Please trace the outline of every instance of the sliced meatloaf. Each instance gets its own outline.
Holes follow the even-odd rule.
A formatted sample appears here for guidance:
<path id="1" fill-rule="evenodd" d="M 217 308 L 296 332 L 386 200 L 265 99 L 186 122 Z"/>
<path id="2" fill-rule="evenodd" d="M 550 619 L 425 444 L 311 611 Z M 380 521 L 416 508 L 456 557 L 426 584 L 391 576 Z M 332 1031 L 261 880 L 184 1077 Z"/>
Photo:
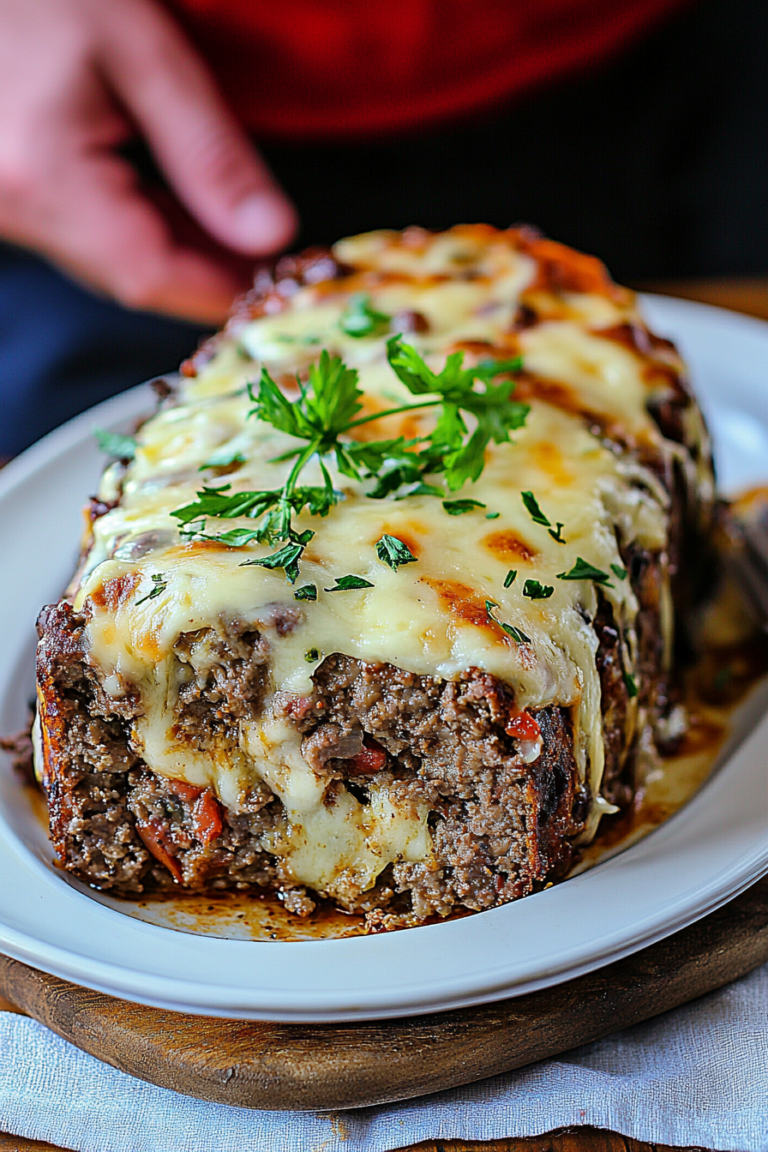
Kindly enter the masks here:
<path id="1" fill-rule="evenodd" d="M 319 898 L 366 916 L 372 930 L 404 926 L 518 899 L 563 876 L 604 815 L 631 804 L 654 757 L 656 730 L 668 714 L 708 551 L 713 485 L 708 435 L 673 345 L 648 332 L 633 294 L 614 285 L 600 263 L 526 230 L 463 226 L 438 235 L 418 229 L 367 234 L 263 268 L 224 331 L 183 366 L 179 385 L 131 439 L 121 438 L 88 512 L 80 567 L 65 597 L 39 618 L 37 773 L 48 796 L 53 846 L 61 865 L 91 884 L 125 894 L 175 888 L 272 890 L 297 915 L 310 914 Z"/>

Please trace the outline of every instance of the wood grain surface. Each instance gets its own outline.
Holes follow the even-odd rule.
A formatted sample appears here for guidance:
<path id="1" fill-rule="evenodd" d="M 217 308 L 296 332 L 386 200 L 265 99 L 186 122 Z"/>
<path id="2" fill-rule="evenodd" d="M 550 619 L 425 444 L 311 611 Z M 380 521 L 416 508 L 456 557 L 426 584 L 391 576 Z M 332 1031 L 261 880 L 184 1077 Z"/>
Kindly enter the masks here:
<path id="1" fill-rule="evenodd" d="M 768 960 L 768 879 L 764 879 L 730 904 L 674 936 L 610 966 L 546 990 L 489 1005 L 389 1021 L 326 1025 L 306 1025 L 234 1021 L 191 1016 L 139 1006 L 73 985 L 6 958 L 0 958 L 0 994 L 80 1048 L 134 1076 L 198 1098 L 253 1108 L 303 1110 L 341 1109 L 407 1099 L 488 1077 L 559 1053 L 665 1011 L 724 984 Z"/>

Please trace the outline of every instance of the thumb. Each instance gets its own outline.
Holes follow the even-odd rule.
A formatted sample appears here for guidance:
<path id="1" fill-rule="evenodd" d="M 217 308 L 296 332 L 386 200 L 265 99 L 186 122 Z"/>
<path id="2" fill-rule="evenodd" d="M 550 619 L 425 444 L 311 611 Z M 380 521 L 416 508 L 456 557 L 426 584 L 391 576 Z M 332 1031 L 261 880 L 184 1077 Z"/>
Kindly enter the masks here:
<path id="1" fill-rule="evenodd" d="M 271 254 L 285 247 L 295 236 L 298 221 L 294 208 L 223 101 L 206 66 L 178 28 L 162 10 L 146 0 L 133 0 L 132 4 L 120 5 L 120 21 L 112 19 L 111 6 L 96 5 L 103 22 L 102 52 L 108 80 L 139 125 L 167 179 L 184 205 L 217 240 L 236 251 L 255 256 Z"/>

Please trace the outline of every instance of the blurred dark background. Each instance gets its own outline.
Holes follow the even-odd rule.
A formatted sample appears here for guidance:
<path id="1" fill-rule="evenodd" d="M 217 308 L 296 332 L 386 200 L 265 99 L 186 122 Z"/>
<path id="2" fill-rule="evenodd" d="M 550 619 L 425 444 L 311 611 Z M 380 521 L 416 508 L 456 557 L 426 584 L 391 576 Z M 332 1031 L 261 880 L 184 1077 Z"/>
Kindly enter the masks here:
<path id="1" fill-rule="evenodd" d="M 701 278 L 768 277 L 768 4 L 763 0 L 693 0 L 605 64 L 458 123 L 367 143 L 259 143 L 259 147 L 301 213 L 301 232 L 295 247 L 331 242 L 340 236 L 374 228 L 419 224 L 436 230 L 458 222 L 533 223 L 554 238 L 601 256 L 617 280 L 635 286 Z M 0 245 L 0 457 L 12 455 L 69 416 L 126 387 L 175 367 L 207 332 L 201 326 L 127 310 L 88 293 L 31 253 Z M 146 183 L 162 194 L 160 176 L 142 145 L 131 145 L 127 151 Z"/>

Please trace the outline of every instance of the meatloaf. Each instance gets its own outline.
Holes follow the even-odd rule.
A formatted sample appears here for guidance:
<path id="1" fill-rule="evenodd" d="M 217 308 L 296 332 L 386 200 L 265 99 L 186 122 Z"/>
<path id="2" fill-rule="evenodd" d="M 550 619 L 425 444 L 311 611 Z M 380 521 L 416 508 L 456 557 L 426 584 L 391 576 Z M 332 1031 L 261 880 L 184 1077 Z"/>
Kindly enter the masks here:
<path id="1" fill-rule="evenodd" d="M 524 896 L 565 875 L 580 846 L 595 838 L 602 817 L 632 803 L 669 721 L 685 623 L 698 600 L 697 575 L 705 570 L 713 495 L 712 466 L 706 429 L 674 346 L 648 331 L 633 293 L 614 284 L 602 264 L 526 229 L 459 226 L 439 235 L 415 228 L 365 234 L 261 268 L 224 330 L 195 354 L 135 436 L 101 436 L 113 457 L 87 510 L 81 564 L 64 598 L 39 615 L 37 771 L 49 801 L 51 836 L 60 865 L 91 885 L 128 895 L 163 889 L 270 891 L 296 915 L 310 915 L 319 899 L 366 917 L 371 930 L 408 926 L 461 911 L 480 911 Z"/>

